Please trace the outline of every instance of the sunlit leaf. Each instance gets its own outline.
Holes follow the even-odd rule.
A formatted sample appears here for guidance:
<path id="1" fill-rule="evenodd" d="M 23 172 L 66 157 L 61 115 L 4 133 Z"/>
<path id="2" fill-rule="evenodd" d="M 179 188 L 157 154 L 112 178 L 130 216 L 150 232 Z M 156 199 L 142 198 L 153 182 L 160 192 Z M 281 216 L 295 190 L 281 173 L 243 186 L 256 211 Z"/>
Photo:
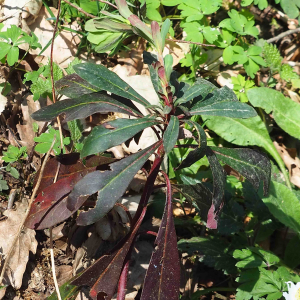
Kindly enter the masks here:
<path id="1" fill-rule="evenodd" d="M 83 196 L 91 195 L 98 192 L 98 199 L 95 207 L 85 212 L 81 212 L 77 220 L 77 225 L 88 225 L 95 222 L 107 214 L 113 207 L 118 199 L 122 196 L 135 174 L 139 171 L 152 153 L 158 148 L 161 143 L 161 140 L 155 144 L 141 151 L 131 155 L 121 160 L 110 165 L 112 171 L 104 171 L 106 172 L 97 171 L 90 173 L 77 183 L 74 188 L 68 199 L 68 207 L 70 210 L 74 210 L 82 200 Z"/>
<path id="2" fill-rule="evenodd" d="M 105 123 L 100 126 L 94 127 L 92 131 L 89 135 L 85 140 L 81 153 L 81 157 L 85 157 L 85 156 L 106 151 L 108 149 L 124 142 L 135 135 L 135 134 L 148 127 L 159 124 L 159 122 L 153 118 L 142 118 L 138 119 L 118 119 L 111 121 Z"/>

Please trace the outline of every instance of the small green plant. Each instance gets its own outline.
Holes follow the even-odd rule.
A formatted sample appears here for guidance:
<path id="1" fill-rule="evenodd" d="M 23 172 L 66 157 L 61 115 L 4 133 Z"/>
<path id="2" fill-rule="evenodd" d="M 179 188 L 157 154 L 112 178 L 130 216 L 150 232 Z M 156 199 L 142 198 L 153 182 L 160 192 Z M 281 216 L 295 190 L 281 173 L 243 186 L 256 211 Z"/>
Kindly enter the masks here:
<path id="1" fill-rule="evenodd" d="M 20 175 L 18 171 L 15 167 L 12 166 L 13 163 L 18 162 L 19 162 L 27 157 L 27 148 L 25 147 L 20 147 L 20 148 L 10 145 L 9 144 L 7 151 L 3 151 L 3 155 L 2 159 L 8 164 L 5 168 L 6 172 L 10 173 L 14 178 L 18 179 Z"/>
<path id="2" fill-rule="evenodd" d="M 34 33 L 30 36 L 18 27 L 13 25 L 4 32 L 0 32 L 0 39 L 3 39 L 0 43 L 0 59 L 2 62 L 7 61 L 8 65 L 12 66 L 18 61 L 19 57 L 19 50 L 18 46 L 22 44 L 28 44 L 28 49 L 24 56 L 24 58 L 30 48 L 31 49 L 41 48 L 40 42 L 38 44 L 38 39 Z M 3 24 L 0 24 L 0 29 L 3 29 Z"/>
<path id="3" fill-rule="evenodd" d="M 49 127 L 48 132 L 44 133 L 43 133 L 39 136 L 34 138 L 34 141 L 38 143 L 35 147 L 35 151 L 36 151 L 43 154 L 48 152 L 54 139 L 56 139 L 56 142 L 54 143 L 53 150 L 56 156 L 57 155 L 61 154 L 61 151 L 65 152 L 65 149 L 61 149 L 61 144 L 59 131 L 51 127 Z M 67 137 L 63 139 L 63 145 L 69 145 L 70 143 L 70 139 L 71 138 Z"/>
<path id="4" fill-rule="evenodd" d="M 5 191 L 3 190 L 8 190 L 9 188 L 7 184 L 6 180 L 3 180 L 3 176 L 4 175 L 0 174 L 0 192 Z"/>
<path id="5" fill-rule="evenodd" d="M 239 73 L 237 77 L 231 77 L 231 80 L 234 85 L 233 88 L 233 90 L 237 96 L 237 97 L 240 101 L 245 103 L 249 101 L 248 100 L 246 93 L 248 90 L 255 86 L 255 85 L 254 81 L 250 80 L 245 80 L 245 78 L 241 75 Z"/>

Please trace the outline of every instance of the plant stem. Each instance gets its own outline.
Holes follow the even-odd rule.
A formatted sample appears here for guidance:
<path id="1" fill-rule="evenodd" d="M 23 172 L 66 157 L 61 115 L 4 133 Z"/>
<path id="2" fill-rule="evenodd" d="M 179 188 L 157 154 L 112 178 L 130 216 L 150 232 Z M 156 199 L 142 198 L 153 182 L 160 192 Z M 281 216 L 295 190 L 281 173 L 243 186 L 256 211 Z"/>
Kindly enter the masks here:
<path id="1" fill-rule="evenodd" d="M 57 15 L 55 25 L 54 27 L 53 34 L 50 51 L 50 73 L 51 77 L 52 93 L 53 103 L 55 103 L 56 102 L 56 98 L 54 82 L 53 60 L 53 55 L 54 43 L 56 34 L 58 27 L 59 17 L 61 9 L 61 0 L 59 0 L 58 3 Z M 61 150 L 63 150 L 63 141 L 62 128 L 59 116 L 57 117 L 57 121 L 59 129 L 60 138 L 61 146 Z"/>
<path id="2" fill-rule="evenodd" d="M 118 289 L 117 300 L 125 300 L 126 292 L 126 288 L 128 275 L 129 267 L 130 260 L 128 258 L 124 266 L 119 280 Z M 130 250 L 129 252 L 131 252 Z"/>

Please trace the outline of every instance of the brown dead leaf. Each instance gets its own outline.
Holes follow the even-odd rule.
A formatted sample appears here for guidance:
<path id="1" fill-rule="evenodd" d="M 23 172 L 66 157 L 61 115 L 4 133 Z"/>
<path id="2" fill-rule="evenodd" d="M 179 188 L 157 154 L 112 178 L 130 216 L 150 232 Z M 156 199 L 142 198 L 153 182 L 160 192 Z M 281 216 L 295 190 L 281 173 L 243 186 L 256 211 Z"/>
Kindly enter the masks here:
<path id="1" fill-rule="evenodd" d="M 33 99 L 33 95 L 28 95 L 24 100 L 22 104 L 21 103 L 21 108 L 23 115 L 23 124 L 17 124 L 16 127 L 19 134 L 21 140 L 20 143 L 22 146 L 26 146 L 29 152 L 30 152 L 33 146 L 34 146 L 34 142 L 33 140 L 36 135 L 33 129 L 33 122 L 37 123 L 39 127 L 39 131 L 41 130 L 44 124 L 44 122 L 36 122 L 31 118 L 31 114 L 40 109 L 41 107 L 39 101 L 34 101 Z"/>
<path id="2" fill-rule="evenodd" d="M 297 95 L 297 93 L 290 90 L 288 90 L 288 94 L 289 96 L 294 102 L 299 103 L 300 103 L 300 97 L 298 93 Z"/>
<path id="3" fill-rule="evenodd" d="M 61 266 L 56 266 L 55 269 L 56 274 L 57 278 L 58 284 L 60 287 L 62 285 L 73 277 L 72 272 L 72 266 L 68 265 L 59 265 Z"/>
<path id="4" fill-rule="evenodd" d="M 291 156 L 292 150 L 293 149 L 286 149 L 284 145 L 278 144 L 277 142 L 273 142 L 276 148 L 284 162 L 288 169 L 289 170 L 290 180 L 295 186 L 300 187 L 300 160 L 295 154 Z"/>
<path id="5" fill-rule="evenodd" d="M 14 248 L 12 255 L 8 263 L 4 277 L 3 283 L 6 285 L 12 285 L 15 289 L 19 289 L 22 284 L 22 280 L 26 267 L 29 257 L 29 251 L 35 254 L 37 247 L 37 242 L 35 238 L 35 231 L 31 229 L 25 228 L 21 233 Z M 21 203 L 17 202 L 16 205 L 16 210 L 8 210 L 4 212 L 4 215 L 8 217 L 6 220 L 0 222 L 0 247 L 4 260 L 14 239 L 19 229 L 20 223 L 22 220 L 27 208 L 27 204 L 25 200 Z"/>
<path id="6" fill-rule="evenodd" d="M 53 60 L 63 68 L 67 67 L 69 63 L 73 60 L 77 51 L 77 46 L 80 42 L 80 39 L 76 33 L 67 31 L 62 31 L 56 39 L 55 39 L 53 55 Z M 43 49 L 52 38 L 53 30 L 52 21 L 46 20 L 51 17 L 46 8 L 47 7 L 42 7 L 39 13 L 38 17 L 33 24 L 29 25 L 30 31 L 37 35 L 38 39 L 42 46 Z M 45 59 L 44 64 L 48 63 L 48 57 L 50 57 L 50 47 L 48 47 L 43 54 Z M 80 30 L 80 26 L 76 23 L 66 27 L 76 30 Z M 30 50 L 31 55 L 39 55 L 40 49 L 35 50 Z M 42 56 L 38 56 L 35 60 L 37 63 L 41 63 Z M 57 9 L 50 7 L 55 16 L 57 15 Z"/>

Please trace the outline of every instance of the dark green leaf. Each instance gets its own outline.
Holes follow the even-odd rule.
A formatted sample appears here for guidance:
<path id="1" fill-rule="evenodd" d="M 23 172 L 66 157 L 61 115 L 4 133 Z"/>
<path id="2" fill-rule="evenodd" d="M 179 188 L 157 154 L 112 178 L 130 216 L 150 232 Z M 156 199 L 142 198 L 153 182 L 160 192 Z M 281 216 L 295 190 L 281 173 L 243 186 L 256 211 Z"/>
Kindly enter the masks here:
<path id="1" fill-rule="evenodd" d="M 232 274 L 236 273 L 235 260 L 230 253 L 230 244 L 223 240 L 218 237 L 214 238 L 194 237 L 188 240 L 183 239 L 178 242 L 178 247 L 180 251 L 185 252 L 191 255 L 197 253 L 201 256 L 200 260 L 205 264 L 218 270 L 225 270 L 228 274 Z"/>
<path id="2" fill-rule="evenodd" d="M 261 199 L 253 187 L 254 186 L 247 181 L 246 181 L 242 183 L 243 189 L 244 190 L 242 190 L 245 203 L 247 209 L 252 212 L 258 217 L 261 222 L 265 220 L 268 220 L 271 216 L 271 215 L 267 207 Z"/>
<path id="3" fill-rule="evenodd" d="M 225 85 L 223 88 L 215 90 L 211 93 L 206 96 L 203 100 L 196 102 L 192 107 L 190 111 L 191 115 L 204 115 L 219 116 L 235 118 L 249 118 L 254 117 L 257 115 L 255 110 L 250 106 L 244 103 L 239 102 L 234 92 Z"/>
<path id="4" fill-rule="evenodd" d="M 216 229 L 217 227 L 217 222 L 218 216 L 222 207 L 225 190 L 226 177 L 226 173 L 220 164 L 217 158 L 213 152 L 208 146 L 206 149 L 206 155 L 210 164 L 211 169 L 213 176 L 213 195 L 212 204 L 209 210 L 207 218 L 207 227 L 212 229 Z"/>
<path id="5" fill-rule="evenodd" d="M 175 105 L 179 105 L 180 104 L 185 103 L 199 96 L 203 99 L 213 92 L 213 91 L 217 90 L 217 87 L 208 81 L 203 79 L 197 79 L 197 81 L 193 84 L 195 85 L 189 86 L 187 85 L 183 95 L 175 101 Z"/>
<path id="6" fill-rule="evenodd" d="M 204 157 L 207 144 L 206 135 L 204 130 L 201 125 L 195 122 L 191 121 L 184 121 L 191 126 L 195 127 L 196 130 L 198 135 L 199 147 L 196 149 L 188 153 L 187 157 L 184 159 L 177 169 L 177 170 L 190 167 L 193 164 L 199 160 L 203 157 Z"/>
<path id="7" fill-rule="evenodd" d="M 112 171 L 107 171 L 103 172 L 99 171 L 94 172 L 87 175 L 75 185 L 73 190 L 68 199 L 68 208 L 72 211 L 79 201 L 82 201 L 82 196 L 91 195 L 98 192 L 98 200 L 95 207 L 86 212 L 82 212 L 77 219 L 77 223 L 80 225 L 86 225 L 91 224 L 102 218 L 104 216 L 112 209 L 116 202 L 123 194 L 134 176 L 137 172 L 142 167 L 149 157 L 159 146 L 162 142 L 157 142 L 157 143 L 137 153 L 131 155 L 117 162 L 110 165 Z"/>
<path id="8" fill-rule="evenodd" d="M 105 123 L 100 126 L 94 127 L 92 131 L 86 139 L 85 139 L 82 151 L 81 152 L 81 158 L 92 154 L 103 152 L 110 148 L 120 144 L 124 142 L 135 135 L 135 134 L 148 127 L 159 124 L 159 122 L 153 118 L 146 118 L 134 119 L 118 119 Z"/>
<path id="9" fill-rule="evenodd" d="M 86 63 L 84 64 L 79 64 L 74 66 L 75 72 L 82 78 L 98 88 L 131 100 L 132 100 L 145 106 L 151 104 L 140 95 L 131 87 L 125 82 L 116 74 L 105 67 L 101 65 L 98 65 L 90 63 Z"/>
<path id="10" fill-rule="evenodd" d="M 192 203 L 195 202 L 198 207 L 200 211 L 200 215 L 201 219 L 202 220 L 206 221 L 209 209 L 211 207 L 212 201 L 212 194 L 209 189 L 202 184 L 203 183 L 197 183 L 199 184 L 195 184 L 187 185 L 188 184 L 180 185 L 174 185 L 174 188 L 182 194 L 186 199 L 188 201 Z"/>
<path id="11" fill-rule="evenodd" d="M 245 215 L 244 208 L 233 199 L 229 200 L 231 201 L 225 203 L 224 207 L 220 215 L 218 230 L 218 233 L 222 235 L 227 235 L 229 236 L 234 234 L 240 231 L 244 226 L 243 222 Z"/>
<path id="12" fill-rule="evenodd" d="M 164 148 L 166 153 L 167 153 L 171 152 L 175 145 L 178 138 L 179 132 L 179 121 L 177 117 L 172 115 L 169 122 L 168 126 L 165 132 L 164 131 L 163 142 Z"/>
<path id="13" fill-rule="evenodd" d="M 100 93 L 84 94 L 80 98 L 68 99 L 61 101 L 59 101 L 49 106 L 43 108 L 32 114 L 32 118 L 38 121 L 50 121 L 59 115 L 63 113 L 66 115 L 66 121 L 70 121 L 76 119 L 84 118 L 89 116 L 97 112 L 117 112 L 124 113 L 130 115 L 134 115 L 139 113 L 133 111 L 131 108 L 115 100 L 107 94 Z"/>
<path id="14" fill-rule="evenodd" d="M 260 182 L 263 181 L 264 185 L 264 194 L 267 195 L 268 191 L 271 173 L 271 165 L 269 159 L 264 155 L 254 150 L 248 149 L 236 148 L 234 149 L 230 148 L 210 147 L 214 152 L 219 160 L 228 165 L 238 172 L 251 182 L 256 190 L 258 190 Z"/>
<path id="15" fill-rule="evenodd" d="M 300 265 L 300 258 L 299 254 L 300 244 L 300 238 L 297 234 L 297 236 L 294 236 L 288 243 L 285 250 L 284 256 L 284 260 L 287 265 L 291 268 L 293 269 Z"/>
<path id="16" fill-rule="evenodd" d="M 55 82 L 55 87 L 58 93 L 61 94 L 65 95 L 70 98 L 77 98 L 82 95 L 87 94 L 98 92 L 100 91 L 100 89 L 90 84 L 86 81 L 76 74 L 70 74 L 72 75 L 68 75 L 61 79 Z"/>

